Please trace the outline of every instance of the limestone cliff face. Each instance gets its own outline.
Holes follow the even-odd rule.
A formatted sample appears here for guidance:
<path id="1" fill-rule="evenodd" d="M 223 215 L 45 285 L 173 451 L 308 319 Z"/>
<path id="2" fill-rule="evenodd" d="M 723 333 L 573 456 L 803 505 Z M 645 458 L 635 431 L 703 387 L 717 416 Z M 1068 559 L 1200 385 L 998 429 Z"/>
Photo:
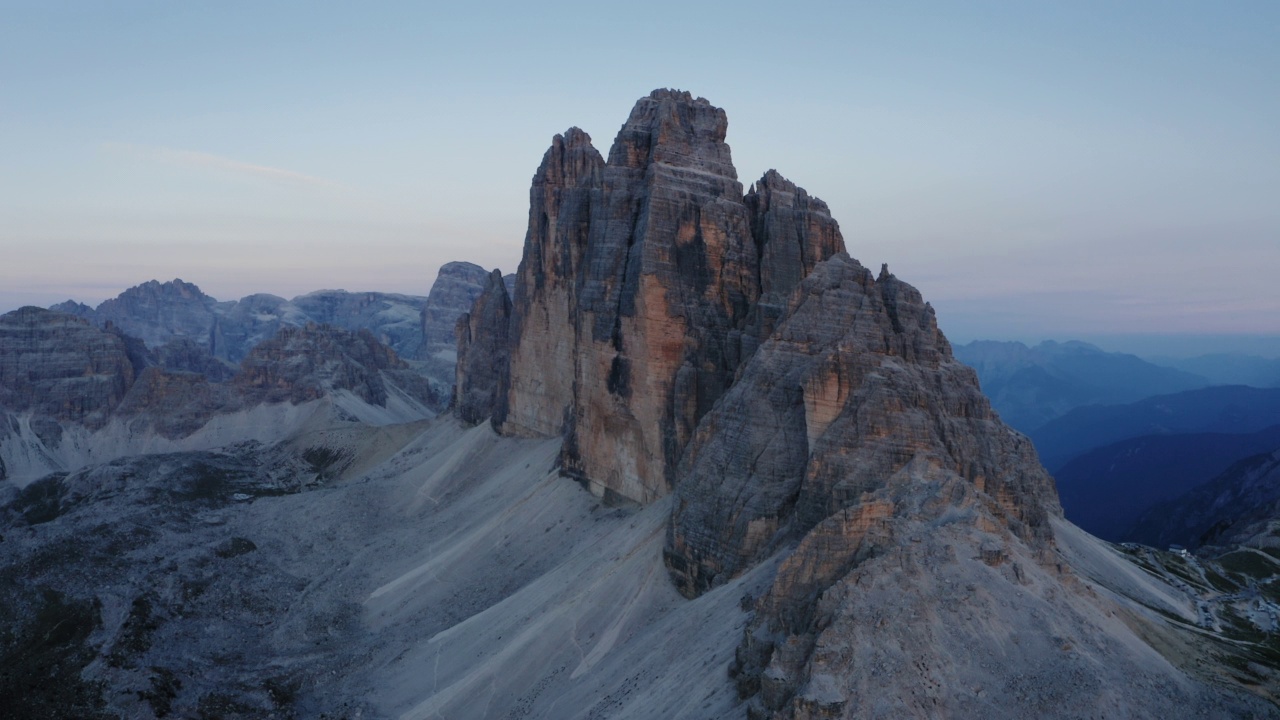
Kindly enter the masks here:
<path id="1" fill-rule="evenodd" d="M 94 312 L 94 319 L 101 324 L 109 322 L 130 335 L 142 339 L 150 348 L 162 345 L 174 338 L 189 338 L 208 345 L 212 336 L 217 301 L 204 293 L 194 284 L 177 279 L 163 283 L 153 280 L 126 290 L 117 297 L 103 302 Z"/>
<path id="2" fill-rule="evenodd" d="M 371 405 L 386 407 L 393 397 L 430 408 L 445 404 L 427 380 L 410 368 L 367 330 L 356 333 L 321 325 L 281 329 L 275 337 L 255 347 L 234 375 L 226 365 L 208 355 L 203 346 L 187 338 L 175 338 L 153 351 L 113 326 L 101 330 L 82 318 L 30 306 L 0 317 L 0 416 L 26 416 L 34 433 L 50 448 L 58 447 L 65 426 L 78 425 L 95 432 L 116 417 L 142 433 L 149 428 L 168 438 L 184 437 L 203 426 L 214 415 L 269 403 L 311 401 L 336 391 L 349 391 Z M 22 434 L 0 432 L 0 440 Z"/>
<path id="3" fill-rule="evenodd" d="M 592 484 L 645 503 L 669 492 L 674 466 L 697 421 L 728 387 L 740 359 L 737 332 L 758 292 L 756 257 L 750 241 L 749 216 L 725 140 L 726 114 L 703 99 L 672 91 L 658 91 L 638 102 L 615 140 L 602 179 L 602 197 L 593 214 L 585 263 L 586 273 L 579 301 L 579 342 L 575 400 L 566 437 L 562 468 Z"/>
<path id="4" fill-rule="evenodd" d="M 659 90 L 640 100 L 617 135 L 606 163 L 576 127 L 554 140 L 534 180 L 525 253 L 517 278 L 511 336 L 512 357 L 506 407 L 494 420 L 503 432 L 518 435 L 564 435 L 562 469 L 594 489 L 645 503 L 670 492 L 677 463 L 698 422 L 730 386 L 742 361 L 776 320 L 776 310 L 755 308 L 762 295 L 775 307 L 816 263 L 844 247 L 839 231 L 823 205 L 772 171 L 745 198 L 725 140 L 727 121 L 724 111 L 683 91 Z"/>
<path id="5" fill-rule="evenodd" d="M 822 263 L 801 284 L 780 324 L 744 367 L 737 382 L 702 423 L 682 462 L 664 558 L 680 591 L 695 596 L 782 550 L 790 549 L 745 634 L 734 668 L 740 692 L 753 698 L 755 717 L 857 717 L 849 695 L 823 686 L 819 675 L 858 676 L 849 657 L 822 657 L 822 644 L 850 636 L 848 611 L 824 605 L 822 598 L 852 591 L 871 559 L 928 572 L 911 543 L 945 525 L 952 529 L 951 552 L 968 552 L 995 567 L 1018 555 L 1029 567 L 1052 557 L 1051 518 L 1062 516 L 1053 484 L 1027 439 L 1002 424 L 980 391 L 974 371 L 955 360 L 930 307 L 913 288 L 882 269 L 879 278 L 842 253 Z M 931 564 L 950 567 L 951 560 L 936 558 Z M 917 715 L 930 709 L 923 705 L 904 714 Z"/>
<path id="6" fill-rule="evenodd" d="M 371 405 L 386 406 L 388 391 L 383 374 L 389 372 L 401 374 L 405 381 L 415 377 L 393 350 L 382 344 L 367 329 L 355 333 L 325 325 L 309 324 L 300 328 L 284 327 L 272 339 L 258 345 L 243 362 L 231 385 L 246 398 L 246 404 L 284 402 L 299 403 L 318 398 L 336 390 L 348 390 Z M 418 377 L 421 394 L 426 392 L 426 381 Z"/>
<path id="7" fill-rule="evenodd" d="M 508 379 L 510 354 L 508 339 L 512 307 L 501 272 L 495 269 L 489 276 L 484 290 L 475 303 L 471 312 L 460 317 L 455 324 L 459 359 L 457 364 L 454 403 L 455 412 L 464 422 L 475 424 L 502 412 Z"/>
<path id="8" fill-rule="evenodd" d="M 440 356 L 443 361 L 451 364 L 456 358 L 455 326 L 459 317 L 469 311 L 486 286 L 489 273 L 479 266 L 468 262 L 451 262 L 440 266 L 420 315 L 422 342 L 419 357 L 427 360 Z"/>
<path id="9" fill-rule="evenodd" d="M 201 291 L 196 285 L 178 279 L 162 283 L 153 280 L 129 289 L 94 308 L 69 300 L 51 308 L 85 318 L 98 325 L 114 327 L 154 349 L 176 341 L 184 346 L 183 352 L 192 347 L 202 348 L 206 354 L 227 364 L 239 363 L 258 344 L 274 336 L 281 327 L 302 327 L 309 323 L 332 325 L 355 332 L 364 329 L 405 357 L 417 357 L 423 342 L 420 313 L 427 298 L 392 293 L 322 290 L 288 300 L 269 294 L 254 294 L 237 301 L 219 301 Z M 221 371 L 208 365 L 216 375 Z"/>
<path id="10" fill-rule="evenodd" d="M 748 323 L 748 342 L 755 342 L 767 339 L 786 309 L 791 294 L 818 263 L 844 250 L 844 243 L 837 224 L 825 203 L 815 198 L 773 170 L 769 170 L 750 190 L 744 200 L 751 213 L 752 235 L 757 246 L 760 272 L 760 296 L 752 310 Z"/>
<path id="11" fill-rule="evenodd" d="M 510 388 L 506 415 L 496 419 L 507 434 L 551 436 L 561 434 L 566 410 L 572 405 L 578 340 L 578 294 L 582 285 L 583 257 L 590 241 L 592 204 L 599 202 L 604 161 L 585 132 L 573 127 L 562 136 L 556 135 L 535 176 L 530 193 L 530 212 L 523 257 L 517 273 L 511 332 Z"/>
<path id="12" fill-rule="evenodd" d="M 15 411 L 24 411 L 65 422 L 74 422 L 93 428 L 102 426 L 133 385 L 137 371 L 130 359 L 126 343 L 117 334 L 96 328 L 84 319 L 35 307 L 26 307 L 0 316 L 0 407 Z"/>
<path id="13" fill-rule="evenodd" d="M 797 539 L 835 513 L 887 491 L 895 475 L 911 462 L 926 462 L 962 478 L 994 500 L 993 510 L 1018 537 L 1037 543 L 1047 537 L 1049 513 L 1060 513 L 1052 481 L 1041 467 L 1029 441 L 1001 424 L 979 389 L 974 371 L 954 359 L 929 307 L 914 288 L 883 270 L 879 279 L 843 253 L 823 263 L 806 279 L 777 332 L 757 351 L 730 392 L 703 421 L 682 465 L 667 552 L 668 562 L 681 589 L 691 596 L 753 564 L 785 543 Z"/>

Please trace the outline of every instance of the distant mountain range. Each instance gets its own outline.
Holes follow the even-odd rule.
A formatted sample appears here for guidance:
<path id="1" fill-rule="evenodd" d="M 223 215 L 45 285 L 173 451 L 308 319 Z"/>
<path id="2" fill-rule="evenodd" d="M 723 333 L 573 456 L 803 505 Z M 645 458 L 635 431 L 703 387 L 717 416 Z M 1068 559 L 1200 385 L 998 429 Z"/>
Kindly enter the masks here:
<path id="1" fill-rule="evenodd" d="M 1181 433 L 1252 433 L 1280 423 L 1280 389 L 1264 389 L 1245 386 L 1215 386 L 1173 394 L 1151 397 L 1127 405 L 1079 407 L 1033 431 L 1030 435 L 1046 468 L 1056 473 L 1068 462 L 1088 451 L 1122 440 L 1149 435 L 1165 435 Z"/>
<path id="2" fill-rule="evenodd" d="M 1130 535 L 1130 530 L 1143 514 L 1159 503 L 1171 501 L 1221 473 L 1241 459 L 1280 447 L 1280 423 L 1252 433 L 1229 434 L 1214 432 L 1149 435 L 1123 440 L 1088 451 L 1074 458 L 1054 473 L 1065 514 L 1073 522 L 1094 535 L 1115 542 L 1133 540 L 1148 542 L 1152 539 Z"/>
<path id="3" fill-rule="evenodd" d="M 954 347 L 955 357 L 977 371 L 982 388 L 1004 421 L 1024 433 L 1029 433 L 1075 408 L 1090 405 L 1114 405 L 1132 402 L 1151 396 L 1178 392 L 1207 386 L 1211 382 L 1202 376 L 1176 369 L 1157 366 L 1134 355 L 1106 352 L 1091 344 L 1075 341 L 1060 343 L 1047 341 L 1031 347 L 1019 342 L 976 341 Z"/>
<path id="4" fill-rule="evenodd" d="M 1208 354 L 1190 358 L 1174 358 L 1156 357 L 1148 358 L 1151 362 L 1205 377 L 1213 384 L 1240 384 L 1258 387 L 1280 387 L 1280 359 L 1238 354 L 1224 354 Z"/>
<path id="5" fill-rule="evenodd" d="M 1207 545 L 1228 547 L 1247 544 L 1262 545 L 1276 534 L 1276 521 L 1280 519 L 1280 443 L 1275 450 L 1242 459 L 1210 481 L 1173 500 L 1156 506 L 1143 515 L 1132 533 L 1134 540 L 1159 546 L 1179 544 L 1192 549 Z"/>
<path id="6" fill-rule="evenodd" d="M 311 324 L 327 325 L 352 332 L 369 331 L 376 340 L 394 350 L 400 358 L 416 363 L 415 368 L 433 381 L 438 393 L 446 397 L 453 380 L 455 355 L 455 324 L 478 297 L 490 272 L 470 262 L 451 262 L 441 266 L 428 296 L 323 289 L 288 300 L 269 294 L 253 294 L 236 301 L 220 301 L 202 291 L 197 285 L 179 279 L 163 282 L 152 280 L 131 288 L 95 307 L 71 300 L 51 306 L 50 310 L 83 318 L 96 327 L 113 329 L 128 341 L 142 344 L 134 352 L 150 356 L 146 363 L 170 370 L 199 372 L 216 382 L 233 376 L 239 364 L 258 345 L 277 335 L 282 328 L 301 328 Z M 514 274 L 503 278 L 510 288 Z"/>

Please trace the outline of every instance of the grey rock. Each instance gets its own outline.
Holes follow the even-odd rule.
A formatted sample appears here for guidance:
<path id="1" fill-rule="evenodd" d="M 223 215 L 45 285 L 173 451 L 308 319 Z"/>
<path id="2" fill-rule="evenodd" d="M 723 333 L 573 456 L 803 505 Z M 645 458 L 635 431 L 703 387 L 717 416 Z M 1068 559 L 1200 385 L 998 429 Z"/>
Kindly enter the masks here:
<path id="1" fill-rule="evenodd" d="M 722 110 L 683 91 L 659 90 L 640 100 L 619 132 L 605 163 L 584 132 L 575 128 L 555 138 L 534 178 L 525 253 L 516 281 L 508 414 L 495 419 L 502 432 L 518 435 L 564 435 L 562 469 L 597 491 L 647 503 L 670 492 L 678 460 L 698 421 L 732 383 L 740 364 L 774 323 L 786 296 L 813 265 L 844 246 L 825 206 L 771 171 L 746 198 L 724 141 L 728 123 Z M 763 292 L 770 308 L 754 309 Z M 544 367 L 564 368 L 550 378 Z"/>
<path id="2" fill-rule="evenodd" d="M 93 428 L 102 427 L 133 384 L 137 369 L 130 360 L 125 342 L 116 334 L 98 329 L 84 319 L 35 307 L 26 307 L 0 316 L 0 407 L 13 411 L 26 411 L 59 421 L 77 423 Z"/>
<path id="3" fill-rule="evenodd" d="M 456 349 L 455 327 L 459 317 L 469 311 L 486 286 L 489 272 L 477 265 L 467 262 L 450 262 L 440 267 L 420 315 L 422 342 L 418 355 L 423 360 L 434 361 L 451 372 L 456 359 Z"/>
<path id="4" fill-rule="evenodd" d="M 774 335 L 754 355 L 729 393 L 702 422 L 681 466 L 666 555 L 678 587 L 687 594 L 696 595 L 763 559 L 785 544 L 796 541 L 832 515 L 881 494 L 894 493 L 893 480 L 911 463 L 928 462 L 960 477 L 994 500 L 1010 531 L 1031 544 L 1047 543 L 1049 515 L 1061 516 L 1053 483 L 1041 466 L 1028 439 L 1002 425 L 979 390 L 973 370 L 955 360 L 930 308 L 915 289 L 883 270 L 878 280 L 856 261 L 841 253 L 820 265 L 803 283 L 792 309 Z"/>
<path id="5" fill-rule="evenodd" d="M 496 269 L 490 274 L 483 292 L 476 300 L 470 312 L 457 319 L 456 330 L 458 353 L 456 389 L 453 404 L 457 417 L 469 424 L 476 424 L 494 415 L 500 404 L 504 402 L 510 359 L 508 336 L 512 307 L 501 273 Z"/>

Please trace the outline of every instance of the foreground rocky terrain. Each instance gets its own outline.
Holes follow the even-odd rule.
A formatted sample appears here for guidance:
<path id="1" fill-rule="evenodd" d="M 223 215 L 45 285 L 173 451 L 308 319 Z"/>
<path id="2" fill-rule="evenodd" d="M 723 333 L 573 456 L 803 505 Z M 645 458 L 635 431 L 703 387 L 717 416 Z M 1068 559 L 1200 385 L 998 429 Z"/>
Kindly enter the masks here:
<path id="1" fill-rule="evenodd" d="M 14 475 L 2 484 L 5 602 L 15 620 L 0 639 L 0 698 L 36 716 L 520 718 L 1274 717 L 1278 711 L 1274 626 L 1232 616 L 1253 581 L 1232 574 L 1216 596 L 1163 556 L 1116 549 L 1064 521 L 1054 486 L 1027 438 L 1004 426 L 953 351 L 920 293 L 884 268 L 875 275 L 850 256 L 826 205 L 772 170 L 744 192 L 730 159 L 725 112 L 687 93 L 661 89 L 638 101 L 605 159 L 579 129 L 555 138 L 534 178 L 525 253 L 512 290 L 493 272 L 456 328 L 458 351 L 453 413 L 430 420 L 384 384 L 393 354 L 343 335 L 286 332 L 244 363 L 231 384 L 258 401 L 251 426 L 244 405 L 217 411 L 190 436 L 222 441 L 202 447 L 139 446 L 42 475 Z M 57 427 L 120 422 L 91 402 Z M 137 381 L 117 393 L 105 382 L 99 395 L 124 406 Z M 260 437 L 218 435 L 219 426 L 258 428 Z M 13 415 L 27 428 L 36 414 L 29 403 Z"/>

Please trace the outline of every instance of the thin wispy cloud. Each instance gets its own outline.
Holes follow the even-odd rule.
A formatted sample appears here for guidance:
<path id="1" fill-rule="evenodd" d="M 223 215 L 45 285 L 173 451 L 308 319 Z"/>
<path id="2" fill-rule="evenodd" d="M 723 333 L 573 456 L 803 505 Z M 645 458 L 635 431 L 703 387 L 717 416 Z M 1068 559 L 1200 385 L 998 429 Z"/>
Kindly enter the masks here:
<path id="1" fill-rule="evenodd" d="M 266 180 L 280 183 L 338 190 L 345 190 L 345 186 L 330 180 L 291 170 L 246 162 L 205 152 L 125 143 L 108 142 L 101 145 L 103 150 L 185 166 L 213 170 L 249 178 Z"/>

